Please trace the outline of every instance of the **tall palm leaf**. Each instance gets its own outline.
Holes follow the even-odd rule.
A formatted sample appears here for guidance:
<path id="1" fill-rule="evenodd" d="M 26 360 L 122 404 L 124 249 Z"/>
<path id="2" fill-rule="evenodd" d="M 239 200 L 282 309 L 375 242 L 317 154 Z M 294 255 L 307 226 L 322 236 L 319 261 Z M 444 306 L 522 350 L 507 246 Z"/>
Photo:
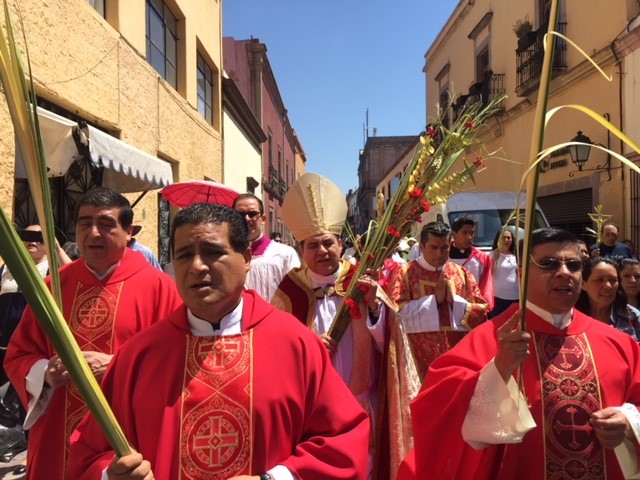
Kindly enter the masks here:
<path id="1" fill-rule="evenodd" d="M 52 280 L 52 289 L 58 297 L 56 301 L 42 279 L 6 213 L 0 207 L 0 253 L 67 369 L 72 380 L 77 386 L 89 408 L 97 419 L 115 451 L 120 455 L 130 453 L 130 447 L 61 312 L 61 300 L 53 214 L 51 208 L 51 197 L 47 175 L 46 160 L 43 153 L 42 140 L 35 108 L 36 97 L 30 69 L 27 77 L 15 39 L 14 32 L 6 0 L 4 0 L 4 10 L 6 29 L 6 38 L 3 32 L 0 36 L 0 77 L 14 127 L 17 146 L 23 157 L 34 202 L 44 235 Z"/>
<path id="2" fill-rule="evenodd" d="M 525 235 L 522 256 L 522 266 L 520 306 L 523 313 L 522 318 L 521 329 L 525 328 L 525 314 L 528 283 L 528 274 L 531 236 L 534 222 L 540 162 L 546 158 L 554 152 L 572 145 L 585 145 L 578 142 L 567 142 L 544 149 L 544 132 L 550 120 L 554 114 L 563 109 L 570 109 L 584 113 L 602 125 L 639 154 L 640 147 L 607 120 L 592 110 L 582 105 L 562 105 L 547 111 L 547 106 L 554 53 L 555 37 L 560 37 L 573 46 L 594 65 L 596 69 L 611 82 L 612 78 L 605 75 L 601 68 L 581 49 L 571 40 L 555 31 L 557 23 L 559 7 L 559 0 L 552 0 L 551 5 L 548 32 L 545 38 L 545 49 L 531 142 L 529 165 L 522 179 L 522 186 L 526 185 L 527 199 L 524 227 Z M 614 158 L 618 159 L 626 166 L 640 174 L 640 168 L 627 158 L 600 145 L 594 144 L 588 146 L 603 150 Z"/>

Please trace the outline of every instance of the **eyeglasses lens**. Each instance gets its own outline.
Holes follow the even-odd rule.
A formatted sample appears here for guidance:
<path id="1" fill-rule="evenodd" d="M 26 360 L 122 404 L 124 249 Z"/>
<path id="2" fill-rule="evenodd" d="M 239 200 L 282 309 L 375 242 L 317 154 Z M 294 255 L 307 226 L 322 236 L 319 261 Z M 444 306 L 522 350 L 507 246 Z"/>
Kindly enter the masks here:
<path id="1" fill-rule="evenodd" d="M 562 265 L 565 265 L 570 272 L 574 273 L 578 271 L 582 270 L 582 261 L 578 259 L 562 260 L 554 258 L 544 258 L 539 261 L 537 261 L 532 258 L 532 260 L 537 266 L 543 270 L 550 271 L 556 271 L 560 269 Z"/>

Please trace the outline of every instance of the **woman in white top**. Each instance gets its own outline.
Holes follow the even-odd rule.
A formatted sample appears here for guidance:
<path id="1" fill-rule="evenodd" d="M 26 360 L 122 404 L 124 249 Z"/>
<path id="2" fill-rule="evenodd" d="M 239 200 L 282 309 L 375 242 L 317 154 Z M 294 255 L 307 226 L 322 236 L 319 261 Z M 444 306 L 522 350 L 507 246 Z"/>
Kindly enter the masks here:
<path id="1" fill-rule="evenodd" d="M 498 315 L 508 308 L 511 304 L 519 300 L 519 284 L 517 270 L 517 262 L 515 252 L 515 242 L 513 232 L 506 228 L 498 231 L 494 239 L 492 255 L 493 267 L 494 305 L 493 310 L 489 313 L 489 317 L 492 318 Z"/>

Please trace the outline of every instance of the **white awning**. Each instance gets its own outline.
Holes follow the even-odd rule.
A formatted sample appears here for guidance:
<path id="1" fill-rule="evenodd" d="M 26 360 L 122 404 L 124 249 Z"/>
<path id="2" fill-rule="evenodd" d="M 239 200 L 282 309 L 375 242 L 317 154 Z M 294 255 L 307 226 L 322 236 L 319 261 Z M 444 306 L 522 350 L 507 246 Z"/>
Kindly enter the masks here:
<path id="1" fill-rule="evenodd" d="M 81 129 L 81 136 L 83 144 L 87 136 L 90 155 L 92 162 L 105 168 L 103 176 L 102 186 L 110 188 L 120 192 L 136 192 L 161 188 L 172 183 L 172 171 L 170 163 L 157 158 L 101 131 L 89 125 L 86 129 Z"/>
<path id="2" fill-rule="evenodd" d="M 111 188 L 119 192 L 137 192 L 161 188 L 172 183 L 172 171 L 170 163 L 157 158 L 91 126 L 81 130 L 77 123 L 38 107 L 38 113 L 49 174 L 51 177 L 64 175 L 74 160 L 81 157 L 73 137 L 74 130 L 78 133 L 82 142 L 88 144 L 90 159 L 95 165 L 104 167 L 102 186 Z M 16 154 L 15 178 L 26 178 L 24 166 L 20 155 Z"/>
<path id="3" fill-rule="evenodd" d="M 73 138 L 73 129 L 77 127 L 77 123 L 42 108 L 38 107 L 37 109 L 44 150 L 50 177 L 56 177 L 64 175 L 74 160 L 80 157 L 76 144 Z M 27 178 L 24 164 L 19 151 L 16 152 L 15 178 Z"/>

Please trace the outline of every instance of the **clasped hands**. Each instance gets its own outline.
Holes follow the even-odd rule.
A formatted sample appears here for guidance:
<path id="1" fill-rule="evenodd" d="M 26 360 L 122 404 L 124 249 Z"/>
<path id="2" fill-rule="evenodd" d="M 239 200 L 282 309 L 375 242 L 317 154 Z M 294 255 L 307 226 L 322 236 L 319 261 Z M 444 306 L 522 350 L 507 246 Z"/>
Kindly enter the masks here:
<path id="1" fill-rule="evenodd" d="M 434 293 L 437 304 L 440 305 L 445 301 L 449 306 L 453 305 L 453 295 L 450 284 L 449 280 L 449 276 L 446 271 L 443 270 L 436 284 Z"/>
<path id="2" fill-rule="evenodd" d="M 54 389 L 61 386 L 66 385 L 71 381 L 67 369 L 58 355 L 56 355 L 49 360 L 45 374 L 45 383 Z M 96 379 L 100 380 L 103 376 L 114 355 L 93 351 L 86 351 L 82 353 Z"/>

